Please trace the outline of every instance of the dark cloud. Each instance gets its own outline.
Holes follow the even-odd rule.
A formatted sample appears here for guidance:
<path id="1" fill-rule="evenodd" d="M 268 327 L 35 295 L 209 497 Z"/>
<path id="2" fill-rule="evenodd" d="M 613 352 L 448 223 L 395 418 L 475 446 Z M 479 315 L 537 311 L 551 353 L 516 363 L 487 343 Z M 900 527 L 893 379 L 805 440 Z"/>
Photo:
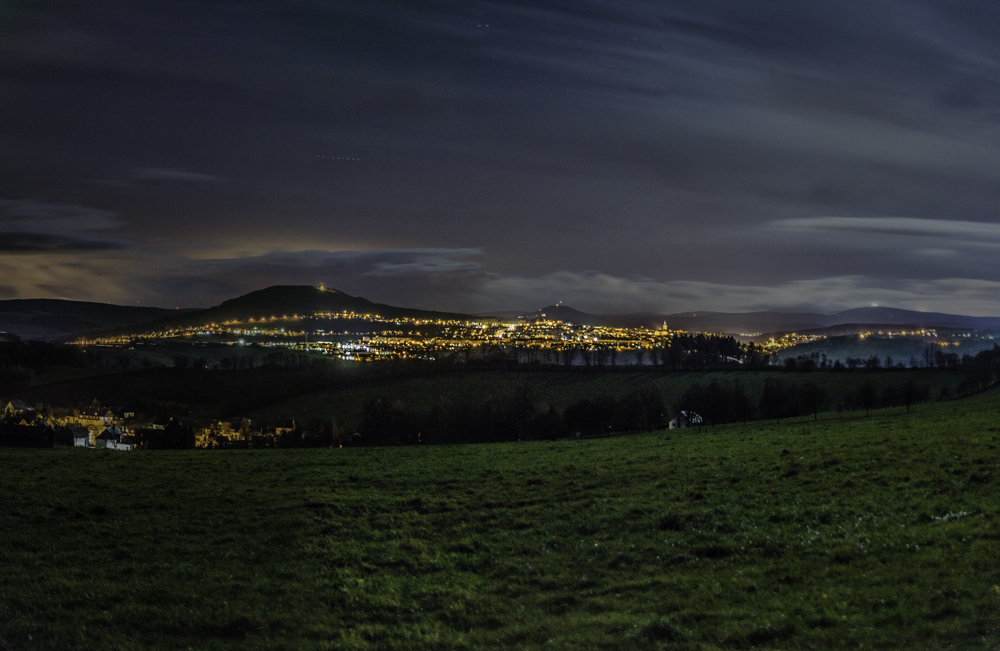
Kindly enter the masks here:
<path id="1" fill-rule="evenodd" d="M 900 217 L 874 217 L 862 218 L 840 217 L 816 217 L 810 218 L 785 220 L 774 224 L 778 228 L 806 231 L 823 231 L 936 238 L 963 241 L 980 245 L 986 242 L 993 242 L 1000 245 L 1000 224 L 977 222 L 945 220 L 919 219 Z"/>
<path id="2" fill-rule="evenodd" d="M 133 177 L 139 180 L 162 181 L 199 182 L 216 182 L 221 180 L 219 177 L 212 175 L 171 168 L 145 168 L 134 171 Z"/>
<path id="3" fill-rule="evenodd" d="M 12 254 L 55 253 L 98 251 L 106 251 L 127 248 L 125 243 L 106 240 L 76 238 L 45 233 L 5 232 L 0 231 L 0 253 Z"/>
<path id="4" fill-rule="evenodd" d="M 111 230 L 119 225 L 117 218 L 112 212 L 79 205 L 59 204 L 30 200 L 0 200 L 0 228 L 35 228 L 58 229 L 78 231 L 88 231 Z"/>
<path id="5" fill-rule="evenodd" d="M 130 2 L 86 0 L 75 4 L 19 3 L 0 40 L 0 226 L 10 236 L 5 252 L 19 251 L 20 293 L 65 286 L 71 253 L 92 266 L 98 291 L 132 298 L 161 287 L 164 301 L 196 304 L 272 282 L 320 282 L 377 298 L 456 310 L 541 301 L 546 291 L 603 309 L 703 309 L 720 301 L 799 306 L 809 291 L 838 308 L 880 289 L 912 306 L 917 288 L 942 300 L 939 282 L 991 283 L 1000 280 L 1000 266 L 992 261 L 1000 156 L 994 136 L 1000 113 L 1000 6 L 979 2 L 747 2 L 443 1 Z M 149 260 L 142 284 L 115 275 L 104 256 L 127 254 Z M 734 278 L 755 290 L 736 292 Z"/>
<path id="6" fill-rule="evenodd" d="M 301 251 L 289 253 L 274 253 L 230 259 L 196 260 L 175 259 L 170 262 L 171 270 L 162 291 L 175 301 L 182 299 L 191 288 L 207 282 L 214 284 L 208 304 L 221 301 L 235 294 L 274 284 L 326 284 L 351 294 L 364 296 L 378 301 L 411 307 L 427 307 L 426 300 L 443 309 L 467 310 L 473 307 L 468 294 L 480 285 L 488 275 L 478 259 L 481 253 L 478 249 L 416 249 L 412 250 L 382 250 L 357 252 Z"/>
<path id="7" fill-rule="evenodd" d="M 32 201 L 0 200 L 0 252 L 8 254 L 65 254 L 69 253 L 111 251 L 129 248 L 130 244 L 124 240 L 103 234 L 116 228 L 119 223 L 112 213 L 81 206 L 50 204 Z"/>

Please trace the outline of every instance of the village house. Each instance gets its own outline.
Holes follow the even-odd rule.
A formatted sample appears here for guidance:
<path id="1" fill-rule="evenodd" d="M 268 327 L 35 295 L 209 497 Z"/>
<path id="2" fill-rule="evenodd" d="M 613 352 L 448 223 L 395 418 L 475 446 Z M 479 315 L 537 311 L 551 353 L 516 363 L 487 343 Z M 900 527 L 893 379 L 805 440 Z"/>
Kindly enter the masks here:
<path id="1" fill-rule="evenodd" d="M 274 426 L 274 435 L 279 438 L 293 432 L 296 428 L 296 424 L 294 418 L 288 418 L 286 419 L 282 419 Z"/>
<path id="2" fill-rule="evenodd" d="M 20 419 L 25 422 L 29 422 L 33 420 L 37 414 L 36 410 L 18 399 L 8 402 L 4 410 L 4 419 Z"/>
<path id="3" fill-rule="evenodd" d="M 80 410 L 73 414 L 62 419 L 64 425 L 78 425 L 87 429 L 90 433 L 89 444 L 90 447 L 95 447 L 97 438 L 108 427 L 114 425 L 119 425 L 120 421 L 111 409 L 103 409 L 98 406 L 95 406 L 89 409 Z"/>
<path id="4" fill-rule="evenodd" d="M 703 424 L 703 420 L 701 416 L 695 412 L 691 411 L 682 411 L 669 422 L 669 429 L 680 429 L 692 427 L 701 427 Z"/>
<path id="5" fill-rule="evenodd" d="M 96 442 L 95 447 L 98 449 L 107 449 L 125 451 L 129 451 L 133 449 L 133 437 L 125 435 L 117 426 L 108 426 L 101 434 L 96 437 Z"/>
<path id="6" fill-rule="evenodd" d="M 249 418 L 241 421 L 218 421 L 196 430 L 195 447 L 200 448 L 228 447 L 234 442 L 244 440 L 249 432 L 250 422 Z"/>
<path id="7" fill-rule="evenodd" d="M 71 433 L 74 447 L 89 447 L 91 444 L 90 439 L 91 435 L 89 430 L 81 425 L 73 423 L 65 426 Z"/>
<path id="8" fill-rule="evenodd" d="M 118 405 L 113 405 L 108 408 L 119 417 L 120 420 L 129 420 L 135 418 L 136 414 L 135 407 Z"/>

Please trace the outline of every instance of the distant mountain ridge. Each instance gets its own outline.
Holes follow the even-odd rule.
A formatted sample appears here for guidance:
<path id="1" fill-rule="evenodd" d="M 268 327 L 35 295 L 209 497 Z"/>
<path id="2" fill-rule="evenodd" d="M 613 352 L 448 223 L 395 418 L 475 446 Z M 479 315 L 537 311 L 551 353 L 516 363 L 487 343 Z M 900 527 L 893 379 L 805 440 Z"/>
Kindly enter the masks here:
<path id="1" fill-rule="evenodd" d="M 915 325 L 944 328 L 960 328 L 991 329 L 1000 328 L 1000 317 L 975 317 L 932 312 L 919 312 L 895 308 L 875 307 L 866 307 L 844 311 L 831 316 L 831 321 L 825 324 L 827 327 L 849 323 L 868 324 L 892 324 Z"/>
<path id="2" fill-rule="evenodd" d="M 115 305 L 100 303 L 54 299 L 13 299 L 0 301 L 0 330 L 22 339 L 52 341 L 66 341 L 84 332 L 137 325 L 176 314 L 176 310 L 160 308 Z"/>
<path id="3" fill-rule="evenodd" d="M 24 339 L 67 341 L 86 333 L 105 332 L 137 332 L 174 327 L 186 327 L 275 316 L 310 315 L 319 312 L 375 313 L 387 318 L 445 319 L 468 320 L 476 318 L 465 314 L 405 308 L 378 303 L 333 289 L 311 286 L 272 286 L 228 300 L 213 308 L 176 310 L 50 299 L 20 299 L 0 301 L 0 331 Z M 879 307 L 858 308 L 829 315 L 820 313 L 791 313 L 768 311 L 741 313 L 707 312 L 688 312 L 660 315 L 647 312 L 603 315 L 590 314 L 562 304 L 518 315 L 522 319 L 545 318 L 595 326 L 660 328 L 665 324 L 671 329 L 746 335 L 828 330 L 829 334 L 845 334 L 866 325 L 883 329 L 909 326 L 979 330 L 1000 330 L 1000 317 L 977 317 Z M 498 313 L 489 318 L 511 318 L 518 313 Z"/>
<path id="4" fill-rule="evenodd" d="M 554 305 L 520 316 L 527 319 L 542 317 L 587 325 L 615 327 L 662 327 L 664 323 L 671 329 L 691 331 L 720 332 L 732 334 L 750 334 L 818 330 L 843 326 L 871 325 L 889 327 L 909 326 L 985 330 L 1000 329 L 1000 317 L 976 317 L 880 307 L 856 308 L 829 315 L 820 313 L 789 313 L 770 311 L 739 313 L 729 313 L 705 311 L 676 313 L 664 315 L 643 313 L 599 315 L 589 314 L 564 305 Z"/>

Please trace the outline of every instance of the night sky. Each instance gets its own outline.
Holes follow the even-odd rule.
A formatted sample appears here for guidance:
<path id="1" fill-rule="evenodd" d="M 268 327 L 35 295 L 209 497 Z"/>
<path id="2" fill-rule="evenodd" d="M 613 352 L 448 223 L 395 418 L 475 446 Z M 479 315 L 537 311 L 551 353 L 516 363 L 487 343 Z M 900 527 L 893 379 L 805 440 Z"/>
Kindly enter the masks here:
<path id="1" fill-rule="evenodd" d="M 559 301 L 589 312 L 783 309 L 831 311 L 873 305 L 984 315 L 1000 315 L 1000 4 L 994 1 L 632 1 L 544 0 L 531 2 L 254 0 L 0 0 L 0 298 L 59 298 L 160 306 L 206 306 L 272 284 L 320 284 L 395 305 L 474 312 L 536 308 Z"/>

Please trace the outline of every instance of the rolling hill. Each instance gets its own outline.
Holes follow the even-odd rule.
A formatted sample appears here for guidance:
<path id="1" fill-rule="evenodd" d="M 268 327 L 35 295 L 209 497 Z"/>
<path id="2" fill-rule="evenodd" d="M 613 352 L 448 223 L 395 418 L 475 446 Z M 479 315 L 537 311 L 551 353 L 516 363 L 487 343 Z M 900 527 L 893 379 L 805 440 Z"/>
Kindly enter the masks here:
<path id="1" fill-rule="evenodd" d="M 7 332 L 20 338 L 58 342 L 65 341 L 85 332 L 138 325 L 163 318 L 168 315 L 177 315 L 177 311 L 159 308 L 126 306 L 87 302 L 52 299 L 17 299 L 0 301 L 0 332 Z"/>
<path id="2" fill-rule="evenodd" d="M 123 328 L 127 332 L 144 330 L 186 327 L 270 317 L 292 317 L 296 315 L 312 315 L 318 312 L 370 314 L 377 314 L 385 318 L 454 319 L 464 320 L 472 318 L 466 315 L 396 307 L 371 301 L 362 297 L 355 297 L 335 289 L 310 286 L 271 286 L 224 302 L 214 307 L 179 315 L 172 315 L 137 327 Z"/>
<path id="3" fill-rule="evenodd" d="M 54 299 L 0 300 L 0 331 L 25 339 L 53 341 L 67 341 L 83 334 L 136 332 L 173 327 L 185 327 L 271 316 L 311 315 L 316 312 L 376 314 L 390 318 L 443 319 L 469 319 L 466 315 L 396 307 L 378 303 L 335 290 L 310 286 L 272 286 L 224 302 L 212 308 L 171 310 L 159 308 L 135 307 Z"/>

